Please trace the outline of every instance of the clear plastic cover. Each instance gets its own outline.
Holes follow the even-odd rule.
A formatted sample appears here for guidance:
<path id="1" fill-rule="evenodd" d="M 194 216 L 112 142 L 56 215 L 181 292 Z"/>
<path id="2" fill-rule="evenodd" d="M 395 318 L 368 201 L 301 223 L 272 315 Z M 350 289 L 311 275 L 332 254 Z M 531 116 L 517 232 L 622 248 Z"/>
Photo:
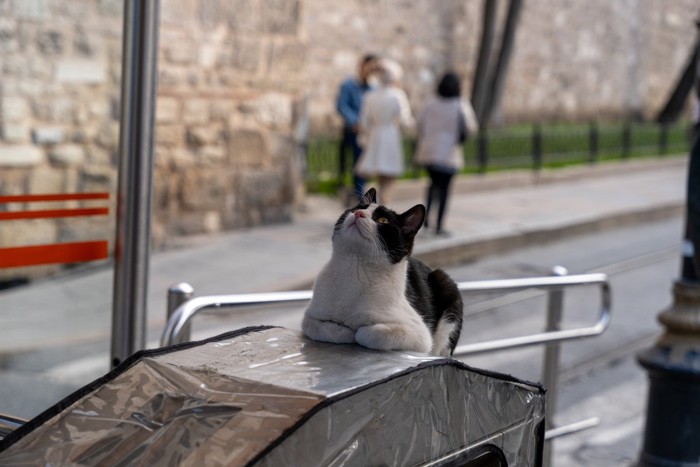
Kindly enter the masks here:
<path id="1" fill-rule="evenodd" d="M 437 461 L 455 453 L 491 443 L 502 450 L 510 465 L 528 466 L 536 463 L 542 450 L 541 427 L 545 409 L 544 391 L 538 386 L 498 374 L 471 369 L 457 361 L 411 353 L 374 351 L 353 345 L 337 345 L 312 342 L 296 331 L 279 328 L 255 328 L 227 334 L 199 343 L 141 353 L 111 374 L 67 398 L 0 443 L 0 464 L 89 465 L 137 464 L 142 465 L 418 465 Z"/>

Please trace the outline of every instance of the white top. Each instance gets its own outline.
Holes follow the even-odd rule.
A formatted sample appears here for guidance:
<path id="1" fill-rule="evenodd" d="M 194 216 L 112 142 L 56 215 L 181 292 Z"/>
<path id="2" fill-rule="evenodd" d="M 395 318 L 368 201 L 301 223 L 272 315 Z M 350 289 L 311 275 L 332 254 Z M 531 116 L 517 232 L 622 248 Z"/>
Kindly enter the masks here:
<path id="1" fill-rule="evenodd" d="M 363 103 L 360 118 L 361 138 L 364 148 L 355 170 L 360 176 L 369 177 L 380 175 L 387 176 L 399 176 L 404 172 L 403 145 L 400 126 L 410 127 L 414 123 L 406 94 L 402 89 L 392 86 L 383 86 L 366 94 Z"/>
<path id="2" fill-rule="evenodd" d="M 459 128 L 460 122 L 459 111 L 463 112 L 468 130 L 468 135 L 472 136 L 478 129 L 478 125 L 471 109 L 470 104 L 461 102 L 458 97 L 452 98 L 433 97 L 426 105 L 420 113 L 417 124 L 417 132 L 418 144 L 415 161 L 419 166 L 435 165 L 453 172 L 460 170 L 464 166 L 462 146 L 459 140 Z"/>

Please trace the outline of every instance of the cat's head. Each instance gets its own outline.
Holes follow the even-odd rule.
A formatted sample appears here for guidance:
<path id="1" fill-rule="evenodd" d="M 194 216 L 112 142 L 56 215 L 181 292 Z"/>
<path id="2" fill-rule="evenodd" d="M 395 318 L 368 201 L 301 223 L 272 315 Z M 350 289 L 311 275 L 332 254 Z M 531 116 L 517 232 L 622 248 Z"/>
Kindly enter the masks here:
<path id="1" fill-rule="evenodd" d="M 423 224 L 425 216 L 425 207 L 419 204 L 400 214 L 377 203 L 376 190 L 372 187 L 364 195 L 356 206 L 345 211 L 336 222 L 333 235 L 333 243 L 334 249 L 366 258 L 370 260 L 386 260 L 394 264 L 411 254 L 415 236 Z"/>

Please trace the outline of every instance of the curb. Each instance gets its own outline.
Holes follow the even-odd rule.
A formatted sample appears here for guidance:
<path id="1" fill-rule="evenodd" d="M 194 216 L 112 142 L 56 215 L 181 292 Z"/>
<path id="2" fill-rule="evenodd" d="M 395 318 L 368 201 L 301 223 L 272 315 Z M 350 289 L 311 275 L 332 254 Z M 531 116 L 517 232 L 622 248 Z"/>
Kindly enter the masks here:
<path id="1" fill-rule="evenodd" d="M 671 204 L 642 210 L 610 215 L 578 223 L 545 229 L 541 229 L 517 233 L 470 242 L 429 248 L 425 251 L 419 251 L 414 256 L 434 268 L 451 266 L 471 262 L 481 258 L 495 254 L 546 243 L 576 236 L 598 232 L 610 229 L 631 226 L 643 223 L 666 219 L 684 214 L 684 204 Z"/>
<path id="2" fill-rule="evenodd" d="M 432 268 L 443 268 L 474 261 L 491 255 L 543 244 L 576 236 L 594 233 L 616 228 L 632 226 L 648 222 L 662 220 L 682 215 L 685 209 L 685 203 L 672 204 L 608 215 L 587 221 L 554 227 L 520 232 L 481 240 L 460 242 L 458 238 L 452 241 L 446 240 L 444 245 L 434 245 L 426 247 L 424 251 L 416 251 L 413 256 L 428 264 Z M 285 284 L 280 290 L 287 291 L 312 289 L 315 278 L 315 274 L 312 278 L 307 277 L 300 280 Z"/>

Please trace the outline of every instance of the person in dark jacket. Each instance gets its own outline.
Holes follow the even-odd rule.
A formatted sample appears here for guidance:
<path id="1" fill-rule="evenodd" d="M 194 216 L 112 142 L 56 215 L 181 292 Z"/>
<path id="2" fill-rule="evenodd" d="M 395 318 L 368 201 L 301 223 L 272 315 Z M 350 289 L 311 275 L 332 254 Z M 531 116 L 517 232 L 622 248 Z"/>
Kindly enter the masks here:
<path id="1" fill-rule="evenodd" d="M 358 75 L 347 79 L 341 84 L 336 102 L 336 109 L 343 120 L 342 151 L 349 146 L 352 151 L 353 159 L 353 188 L 355 197 L 359 199 L 364 193 L 365 180 L 354 172 L 355 166 L 363 150 L 358 141 L 360 112 L 364 95 L 370 88 L 368 80 L 377 67 L 378 57 L 372 54 L 367 54 L 360 61 L 358 67 Z"/>

